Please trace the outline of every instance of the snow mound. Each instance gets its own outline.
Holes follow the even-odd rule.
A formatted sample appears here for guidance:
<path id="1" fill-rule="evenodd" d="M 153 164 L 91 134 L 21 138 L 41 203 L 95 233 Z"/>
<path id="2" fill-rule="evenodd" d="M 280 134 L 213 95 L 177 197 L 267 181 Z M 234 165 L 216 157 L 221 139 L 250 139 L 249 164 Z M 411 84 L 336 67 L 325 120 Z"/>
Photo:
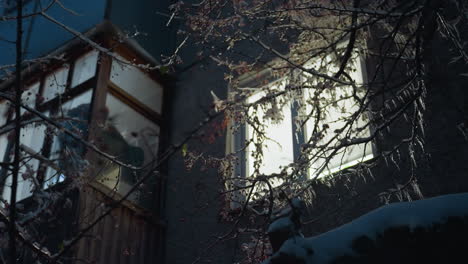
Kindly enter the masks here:
<path id="1" fill-rule="evenodd" d="M 411 230 L 417 227 L 429 227 L 435 224 L 445 222 L 449 217 L 464 216 L 468 216 L 468 193 L 453 194 L 422 200 L 389 204 L 366 214 L 349 223 L 330 231 L 314 237 L 305 238 L 299 237 L 294 237 L 284 242 L 279 251 L 263 263 L 302 263 L 313 264 L 328 263 L 339 256 L 348 255 L 353 255 L 353 251 L 351 248 L 352 242 L 358 238 L 364 236 L 374 240 L 378 234 L 382 234 L 386 230 L 393 227 L 407 226 Z M 269 230 L 276 230 L 285 228 L 289 223 L 286 220 L 272 223 Z M 286 256 L 295 260 L 284 262 Z"/>

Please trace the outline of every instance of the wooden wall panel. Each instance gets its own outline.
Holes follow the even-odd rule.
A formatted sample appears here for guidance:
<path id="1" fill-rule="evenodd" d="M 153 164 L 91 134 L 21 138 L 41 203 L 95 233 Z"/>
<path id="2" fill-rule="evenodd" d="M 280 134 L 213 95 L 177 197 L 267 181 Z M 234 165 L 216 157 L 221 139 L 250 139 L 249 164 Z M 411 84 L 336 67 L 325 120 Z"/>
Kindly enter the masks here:
<path id="1" fill-rule="evenodd" d="M 161 250 L 159 245 L 160 237 L 160 225 L 156 224 L 140 211 L 132 209 L 124 205 L 115 209 L 98 224 L 94 227 L 86 237 L 82 239 L 75 251 L 75 257 L 95 264 L 128 264 L 159 263 Z M 108 196 L 97 190 L 91 187 L 87 187 L 85 192 L 82 192 L 80 199 L 80 226 L 81 228 L 103 213 L 107 209 L 106 205 L 113 201 Z M 74 263 L 83 263 L 81 260 Z"/>

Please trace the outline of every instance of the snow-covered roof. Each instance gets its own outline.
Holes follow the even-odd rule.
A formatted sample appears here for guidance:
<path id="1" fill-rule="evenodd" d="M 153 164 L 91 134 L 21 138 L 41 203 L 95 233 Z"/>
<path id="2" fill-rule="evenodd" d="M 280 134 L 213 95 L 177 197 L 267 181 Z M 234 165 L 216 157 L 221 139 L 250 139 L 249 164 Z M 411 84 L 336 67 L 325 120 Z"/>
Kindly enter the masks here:
<path id="1" fill-rule="evenodd" d="M 392 227 L 404 226 L 408 226 L 412 229 L 416 227 L 427 227 L 435 223 L 443 222 L 450 216 L 468 216 L 468 193 L 462 193 L 460 194 L 451 194 L 428 199 L 409 202 L 393 203 L 370 212 L 360 217 L 349 223 L 330 231 L 317 236 L 306 238 L 295 237 L 286 241 L 275 255 L 284 254 L 295 256 L 299 258 L 305 258 L 306 263 L 327 263 L 334 258 L 348 254 L 353 255 L 351 247 L 352 241 L 361 236 L 366 236 L 374 240 L 377 234 L 381 234 L 385 230 Z M 312 251 L 313 249 L 313 253 L 305 254 Z M 268 260 L 264 263 L 270 263 Z"/>

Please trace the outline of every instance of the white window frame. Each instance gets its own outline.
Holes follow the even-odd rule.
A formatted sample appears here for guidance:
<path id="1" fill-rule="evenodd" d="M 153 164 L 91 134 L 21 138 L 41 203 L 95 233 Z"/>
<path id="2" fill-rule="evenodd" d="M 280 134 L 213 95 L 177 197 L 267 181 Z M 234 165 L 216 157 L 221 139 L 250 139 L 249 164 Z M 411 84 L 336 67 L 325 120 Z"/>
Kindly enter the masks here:
<path id="1" fill-rule="evenodd" d="M 96 69 L 98 62 L 97 51 L 93 50 L 85 50 L 81 55 L 69 61 L 75 65 L 72 73 L 69 62 L 64 63 L 58 66 L 52 65 L 49 71 L 39 76 L 33 75 L 31 79 L 26 80 L 27 88 L 22 95 L 22 103 L 25 105 L 42 112 L 45 116 L 50 117 L 52 112 L 59 110 L 56 114 L 60 114 L 64 111 L 63 107 L 86 93 L 90 93 L 89 98 L 89 105 L 93 96 L 93 88 L 85 83 L 90 80 L 97 77 Z M 59 168 L 54 162 L 46 163 L 38 157 L 46 154 L 47 158 L 54 158 L 51 153 L 44 154 L 47 136 L 46 129 L 47 125 L 43 123 L 39 125 L 31 124 L 21 127 L 20 147 L 25 156 L 31 156 L 30 160 L 22 163 L 19 173 L 17 189 L 17 201 L 25 200 L 33 195 L 32 191 L 36 184 L 39 184 L 38 188 L 47 189 L 56 184 L 65 180 L 65 176 L 61 172 L 55 171 L 55 175 L 56 181 L 50 182 L 48 178 L 51 174 L 52 167 Z M 94 74 L 87 76 L 76 81 L 70 89 L 74 89 L 80 85 L 84 85 L 80 92 L 71 97 L 62 97 L 68 85 L 68 79 L 78 71 L 84 70 L 75 64 L 91 56 L 92 55 L 88 63 L 95 64 L 94 68 Z M 3 167 L 0 171 L 0 176 L 3 178 L 0 187 L 0 198 L 5 201 L 10 201 L 12 176 L 8 174 Z M 11 126 L 15 117 L 14 113 L 7 115 L 9 104 L 4 100 L 0 102 L 0 127 Z M 0 136 L 0 152 L 1 161 L 12 161 L 10 154 L 11 148 L 7 147 L 7 140 L 8 133 L 5 133 Z M 35 173 L 32 179 L 23 179 L 23 175 L 26 171 L 26 166 L 30 166 Z M 39 119 L 36 117 L 31 117 L 31 113 L 21 107 L 21 116 L 29 116 L 30 120 Z M 39 182 L 37 174 L 42 166 L 47 168 L 42 172 L 43 182 Z M 53 136 L 48 144 L 52 145 L 57 144 L 57 136 Z"/>

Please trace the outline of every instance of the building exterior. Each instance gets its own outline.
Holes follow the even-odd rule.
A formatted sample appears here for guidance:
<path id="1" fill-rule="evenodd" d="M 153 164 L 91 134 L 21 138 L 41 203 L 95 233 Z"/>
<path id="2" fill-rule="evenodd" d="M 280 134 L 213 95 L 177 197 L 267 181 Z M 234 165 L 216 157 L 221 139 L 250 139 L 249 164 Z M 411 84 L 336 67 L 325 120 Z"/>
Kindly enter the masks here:
<path id="1" fill-rule="evenodd" d="M 166 70 L 145 65 L 160 65 L 160 55 L 174 50 L 176 37 L 174 28 L 165 26 L 168 18 L 158 14 L 166 10 L 169 1 L 142 1 L 137 5 L 129 1 L 117 0 L 84 1 L 62 1 L 65 8 L 56 4 L 45 12 L 49 15 L 25 18 L 25 59 L 42 58 L 25 66 L 25 82 L 24 103 L 66 129 L 58 130 L 52 126 L 24 126 L 22 151 L 32 159 L 25 163 L 23 174 L 30 170 L 38 172 L 20 182 L 17 197 L 27 208 L 37 208 L 33 193 L 65 193 L 48 212 L 42 213 L 37 217 L 47 218 L 55 214 L 60 221 L 28 226 L 34 238 L 47 237 L 43 242 L 52 253 L 60 252 L 69 240 L 93 222 L 98 221 L 66 255 L 73 264 L 83 260 L 94 263 L 234 263 L 243 260 L 239 245 L 247 239 L 232 236 L 230 224 L 220 215 L 229 206 L 220 194 L 227 188 L 220 179 L 218 169 L 200 161 L 191 166 L 184 155 L 177 152 L 160 165 L 157 157 L 165 157 L 167 149 L 187 145 L 190 149 L 216 156 L 223 156 L 236 146 L 236 138 L 249 138 L 248 130 L 234 135 L 224 125 L 222 116 L 196 132 L 190 141 L 184 141 L 212 109 L 211 91 L 221 98 L 228 96 L 223 72 L 214 60 L 197 60 L 194 48 L 183 49 L 180 55 L 186 63 L 172 76 L 165 74 Z M 425 150 L 417 153 L 418 167 L 412 173 L 417 176 L 419 187 L 414 187 L 408 194 L 413 199 L 467 191 L 466 135 L 466 77 L 460 75 L 464 65 L 457 63 L 449 65 L 451 54 L 439 51 L 447 44 L 439 37 L 435 37 L 427 65 L 432 77 L 426 96 Z M 411 160 L 398 160 L 398 169 L 392 164 L 380 163 L 363 177 L 340 177 L 340 173 L 353 167 L 357 158 L 348 157 L 345 167 L 341 162 L 327 173 L 339 175 L 331 180 L 314 184 L 315 197 L 309 210 L 304 228 L 305 235 L 316 235 L 341 225 L 387 202 L 397 201 L 401 194 L 397 187 L 410 182 Z M 395 146 L 409 132 L 409 124 L 403 118 L 389 127 L 391 132 L 377 138 L 370 146 L 357 148 L 362 161 L 371 160 Z M 9 162 L 9 150 L 12 146 L 7 134 L 12 128 L 8 126 L 15 119 L 6 100 L 0 102 L 0 143 L 0 159 Z M 364 79 L 374 75 L 377 62 L 372 57 L 360 58 L 360 69 L 354 77 Z M 14 45 L 2 45 L 0 49 L 0 66 L 14 63 Z M 280 157 L 270 156 L 280 166 L 282 158 L 290 163 L 302 142 L 289 145 L 287 153 Z M 13 37 L 15 30 L 15 20 L 0 21 L 0 36 Z M 2 169 L 2 200 L 8 201 L 10 176 Z M 88 177 L 78 189 L 67 186 L 74 174 Z M 26 1 L 25 13 L 41 9 L 40 1 Z M 244 155 L 243 163 L 236 168 L 238 174 L 248 174 L 249 160 Z M 83 154 L 93 166 L 80 174 L 85 165 L 73 159 Z M 5 17 L 14 15 L 14 5 L 11 0 L 1 11 Z M 12 85 L 5 70 L 0 90 L 7 89 Z M 84 147 L 74 135 L 84 136 L 95 145 Z M 33 263 L 35 255 L 26 250 L 20 258 Z M 36 117 L 25 110 L 23 119 L 34 124 Z M 144 184 L 127 197 L 128 191 L 145 178 Z M 292 126 L 279 132 L 293 134 Z M 95 146 L 107 154 L 91 151 Z M 378 47 L 378 41 L 370 42 L 370 46 Z M 246 81 L 244 86 L 255 86 Z M 51 164 L 47 159 L 58 161 Z"/>
<path id="2" fill-rule="evenodd" d="M 158 153 L 167 144 L 165 102 L 171 82 L 157 70 L 131 65 L 160 65 L 155 58 L 171 49 L 172 29 L 164 26 L 165 18 L 155 16 L 153 12 L 167 7 L 167 3 L 142 2 L 138 5 L 131 5 L 125 1 L 91 1 L 78 3 L 70 2 L 48 8 L 45 15 L 36 15 L 24 19 L 24 53 L 25 59 L 23 103 L 39 112 L 39 117 L 24 108 L 21 116 L 26 124 L 22 127 L 21 148 L 25 159 L 20 173 L 23 177 L 18 181 L 17 199 L 24 209 L 19 211 L 26 232 L 32 241 L 41 241 L 51 254 L 58 253 L 66 247 L 63 241 L 70 239 L 94 221 L 98 222 L 84 237 L 65 254 L 69 258 L 97 263 L 163 263 L 166 222 L 163 218 L 165 173 L 161 170 L 153 171 Z M 7 97 L 1 100 L 2 115 L 1 159 L 8 163 L 14 142 L 8 137 L 14 117 Z M 2 37 L 9 38 L 15 34 L 15 19 L 7 20 L 16 13 L 14 1 L 2 1 L 0 11 L 5 19 L 0 26 Z M 7 207 L 10 198 L 12 178 L 7 169 L 2 168 L 2 206 Z M 15 57 L 14 46 L 1 44 L 1 65 L 13 64 Z M 19 260 L 23 263 L 33 263 L 39 256 L 25 244 L 21 244 Z M 24 13 L 40 11 L 43 6 L 41 1 L 25 1 Z M 7 91 L 13 86 L 6 66 L 2 75 L 2 90 Z M 148 179 L 140 188 L 127 197 L 123 197 L 144 174 Z M 97 154 L 86 151 L 93 148 L 100 149 L 112 156 L 117 165 Z M 152 36 L 144 40 L 136 41 L 136 28 Z M 72 179 L 78 177 L 91 177 L 84 186 Z M 113 207 L 112 212 L 98 221 L 98 217 Z M 39 124 L 41 118 L 49 119 L 49 125 Z M 80 138 L 92 143 L 81 146 Z M 94 165 L 87 167 L 84 160 Z M 132 168 L 142 168 L 136 173 Z M 118 163 L 128 165 L 122 168 Z M 34 172 L 28 177 L 28 171 Z"/>
<path id="3" fill-rule="evenodd" d="M 463 88 L 467 81 L 462 74 L 465 62 L 449 63 L 454 55 L 447 47 L 453 45 L 436 31 L 428 45 L 424 62 L 428 84 L 425 96 L 426 102 L 422 128 L 425 140 L 422 148 L 418 147 L 412 155 L 406 146 L 391 158 L 381 160 L 371 169 L 359 176 L 353 176 L 353 166 L 336 170 L 330 180 L 316 182 L 311 185 L 313 192 L 312 203 L 304 220 L 303 231 L 306 236 L 314 236 L 344 224 L 386 203 L 427 198 L 445 194 L 467 192 L 468 184 L 465 174 L 466 139 L 462 129 L 466 113 L 464 103 L 467 94 Z M 242 252 L 235 249 L 235 245 L 246 243 L 250 238 L 230 239 L 229 228 L 223 232 L 223 218 L 216 222 L 217 213 L 229 206 L 215 194 L 225 190 L 224 183 L 219 181 L 219 172 L 202 162 L 197 163 L 190 171 L 186 171 L 183 157 L 176 157 L 169 162 L 169 176 L 168 190 L 183 190 L 184 196 L 169 191 L 167 203 L 173 205 L 168 209 L 168 215 L 176 215 L 170 222 L 179 221 L 181 225 L 168 225 L 168 232 L 175 243 L 167 245 L 167 252 L 173 263 L 188 263 L 202 255 L 200 261 L 230 263 L 242 260 Z M 220 98 L 227 98 L 224 82 L 224 72 L 215 69 L 220 67 L 216 61 L 204 61 L 178 74 L 178 83 L 171 112 L 178 117 L 196 108 L 208 110 L 214 98 L 208 96 L 211 89 Z M 402 115 L 372 141 L 372 145 L 361 153 L 360 157 L 369 157 L 368 162 L 373 162 L 412 136 L 412 125 Z M 412 69 L 400 64 L 396 66 L 388 63 L 379 71 L 379 59 L 369 54 L 362 59 L 362 78 L 372 83 L 372 88 L 378 91 L 383 87 L 395 85 Z M 249 138 L 248 130 L 242 133 L 234 133 L 228 129 L 225 137 L 217 137 L 212 141 L 204 141 L 188 146 L 200 152 L 215 156 L 222 156 L 224 151 L 230 153 L 241 148 L 235 144 Z M 194 113 L 190 119 L 181 119 L 170 128 L 173 139 L 181 141 L 206 114 L 201 110 Z M 279 86 L 266 70 L 249 73 L 255 77 L 249 83 L 247 74 L 245 83 L 238 86 L 245 88 L 256 88 L 264 86 Z M 283 165 L 281 159 L 287 164 L 295 154 L 296 144 L 292 143 L 267 153 L 274 162 L 273 166 Z M 368 49 L 378 53 L 386 35 L 374 28 L 369 35 Z M 284 127 L 277 129 L 282 131 L 280 136 L 275 137 L 275 129 L 268 130 L 274 141 L 283 143 L 284 137 L 292 135 L 293 125 L 284 123 Z M 240 153 L 240 164 L 235 169 L 235 175 L 248 175 L 248 151 Z M 216 234 L 216 238 L 205 238 L 198 248 L 192 247 L 190 241 L 199 240 L 206 233 Z M 262 229 L 261 224 L 254 221 L 249 227 Z M 196 91 L 190 92 L 181 87 L 197 87 Z M 377 109 L 384 99 L 377 99 L 374 103 Z M 394 96 L 390 91 L 381 98 Z M 262 169 L 269 170 L 269 164 L 264 164 Z M 198 168 L 204 171 L 199 175 L 195 174 Z M 465 32 L 466 28 L 460 27 L 461 32 Z M 375 131 L 375 126 L 367 134 Z M 182 245 L 185 249 L 180 253 Z M 310 183 L 305 179 L 304 184 Z"/>

